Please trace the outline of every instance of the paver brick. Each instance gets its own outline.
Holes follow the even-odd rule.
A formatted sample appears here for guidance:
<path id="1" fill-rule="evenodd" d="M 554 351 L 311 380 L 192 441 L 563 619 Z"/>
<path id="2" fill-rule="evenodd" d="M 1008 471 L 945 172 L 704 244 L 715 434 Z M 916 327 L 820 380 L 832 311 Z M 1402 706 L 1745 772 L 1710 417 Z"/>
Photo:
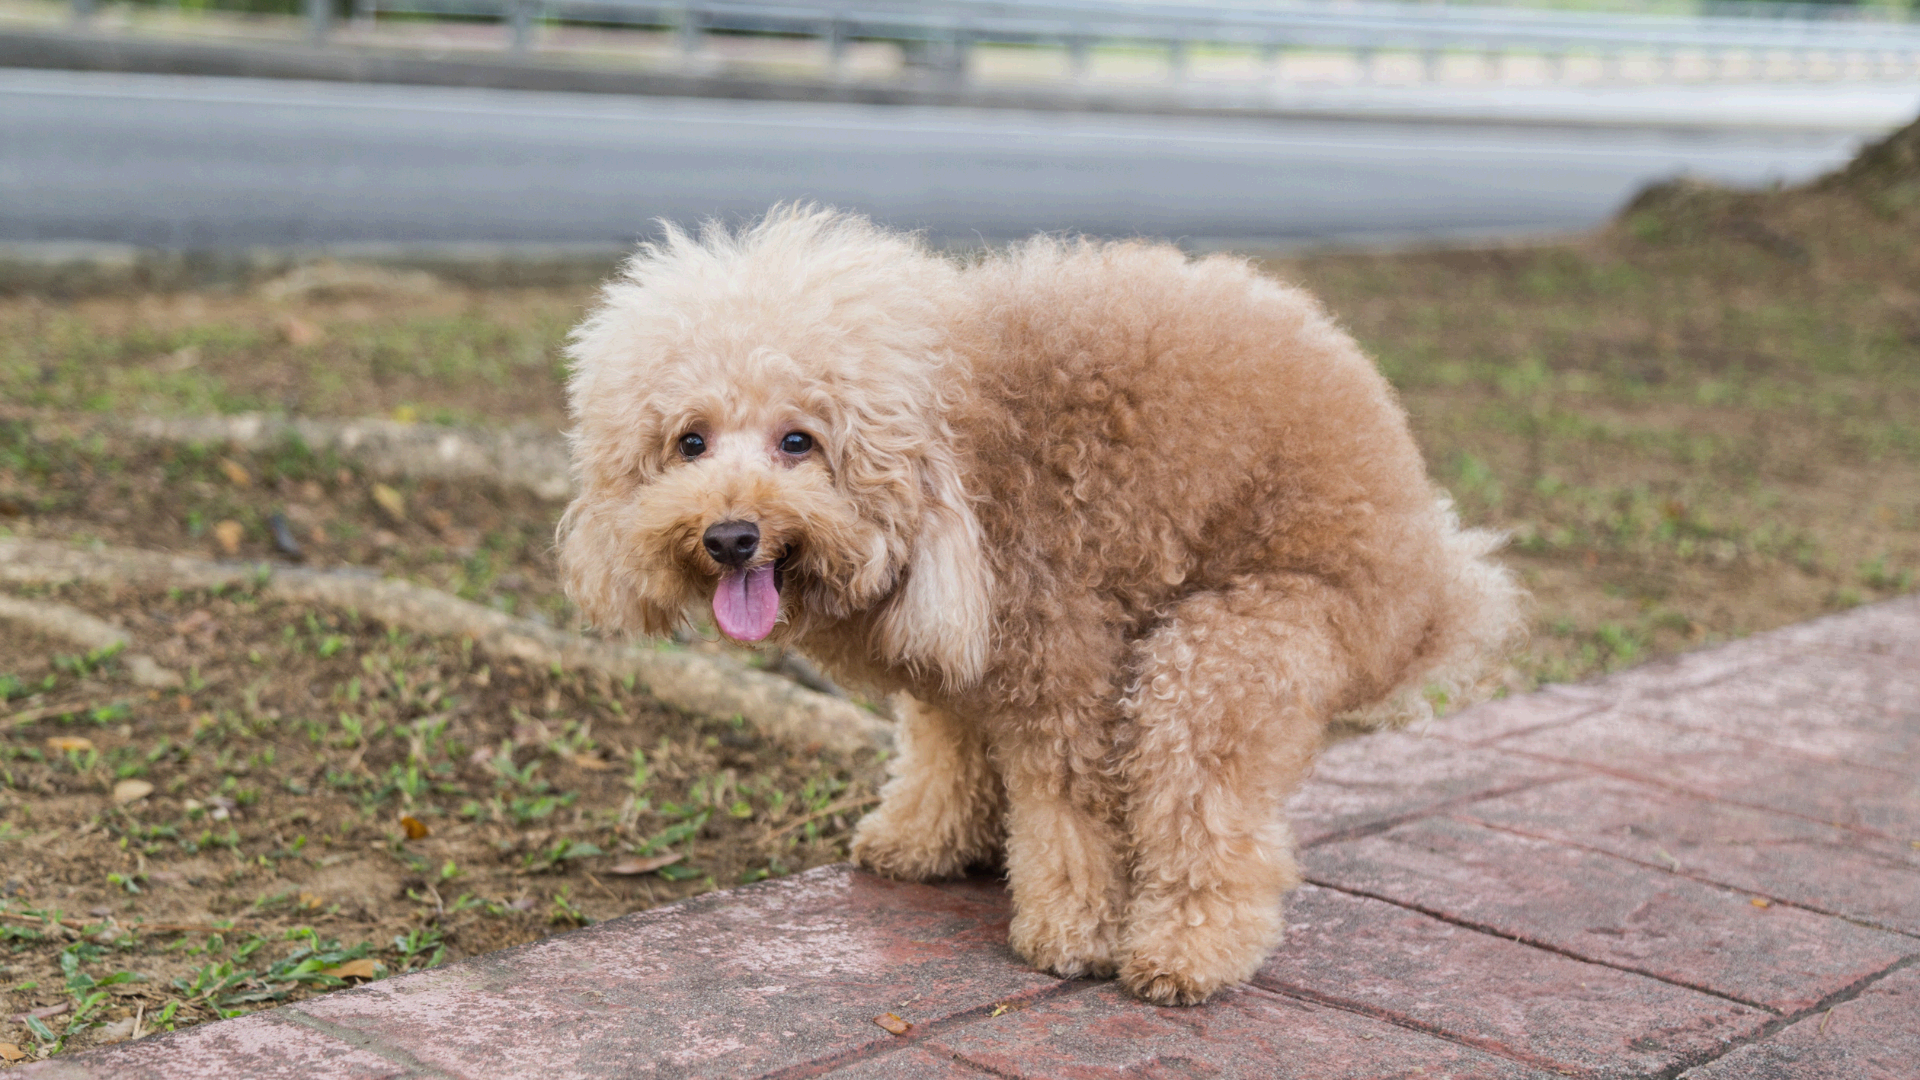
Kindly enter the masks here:
<path id="1" fill-rule="evenodd" d="M 879 1054 L 821 1075 L 837 1080 L 987 1080 L 992 1074 L 959 1061 L 947 1054 L 936 1054 L 914 1047 L 888 1053 Z"/>
<path id="2" fill-rule="evenodd" d="M 1669 792 L 1631 781 L 1602 777 L 1580 777 L 1465 805 L 1453 815 L 1556 841 L 1593 848 L 1685 875 L 1913 934 L 1920 934 L 1920 852 L 1909 845 L 1783 814 Z"/>
<path id="3" fill-rule="evenodd" d="M 69 1058 L 57 1058 L 14 1071 L 11 1075 L 30 1080 L 204 1080 L 211 1076 L 250 1080 L 381 1080 L 439 1074 L 409 1066 L 414 1063 L 383 1056 L 291 1021 L 281 1009 L 153 1036 Z"/>
<path id="4" fill-rule="evenodd" d="M 1782 646 L 1798 651 L 1817 650 L 1835 654 L 1849 652 L 1884 657 L 1907 664 L 1920 663 L 1920 595 L 1909 595 L 1786 627 L 1763 636 Z"/>
<path id="5" fill-rule="evenodd" d="M 1525 732 L 1574 721 L 1611 706 L 1618 697 L 1596 684 L 1560 684 L 1546 687 L 1534 693 L 1484 702 L 1414 729 L 1455 742 L 1477 744 Z"/>
<path id="6" fill-rule="evenodd" d="M 1568 774 L 1570 769 L 1521 755 L 1462 747 L 1447 741 L 1408 732 L 1394 732 L 1337 743 L 1322 754 L 1308 780 L 1286 808 L 1298 842 L 1309 845 L 1357 829 L 1388 822 L 1488 791 L 1502 791 Z"/>
<path id="7" fill-rule="evenodd" d="M 1607 855 L 1444 818 L 1420 820 L 1374 836 L 1308 849 L 1302 859 L 1308 881 L 1374 896 L 1571 954 L 1786 1012 L 1803 1008 L 1920 951 L 1920 941 L 1785 905 L 1755 908 L 1747 894 L 1698 882 Z"/>
<path id="8" fill-rule="evenodd" d="M 1870 986 L 1856 998 L 1806 1017 L 1770 1037 L 1742 1048 L 1718 1060 L 1685 1073 L 1686 1080 L 1913 1080 L 1920 1068 L 1920 968 L 1906 968 Z"/>
<path id="9" fill-rule="evenodd" d="M 1809 652 L 1781 658 L 1765 666 L 1764 677 L 1733 678 L 1688 694 L 1643 698 L 1622 709 L 1632 715 L 1759 740 L 1789 752 L 1881 768 L 1913 768 L 1920 760 L 1920 666 L 1858 655 L 1837 659 L 1830 654 Z"/>
<path id="10" fill-rule="evenodd" d="M 1499 743 L 1502 749 L 1634 777 L 1654 784 L 1869 831 L 1901 842 L 1920 836 L 1920 772 L 1880 768 L 1798 754 L 1756 740 L 1694 726 L 1682 726 L 1615 711 L 1596 715 L 1575 724 L 1527 734 Z M 1846 723 L 1844 713 L 1832 722 Z"/>
<path id="11" fill-rule="evenodd" d="M 1550 1075 L 1516 1062 L 1368 1017 L 1252 987 L 1225 992 L 1204 1008 L 1159 1008 L 1135 1003 L 1110 983 L 1085 991 L 1053 998 L 1025 1009 L 945 1033 L 925 1044 L 928 1051 L 948 1054 L 998 1077 L 1025 1080 L 1167 1080 L 1202 1077 L 1218 1080 L 1383 1080 L 1390 1078 L 1502 1080 Z"/>
<path id="12" fill-rule="evenodd" d="M 1289 899 L 1287 940 L 1256 977 L 1257 984 L 1381 1016 L 1519 1059 L 1587 1076 L 1622 1077 L 1648 1075 L 1714 1056 L 1774 1018 L 1771 1013 L 1703 993 L 1514 942 L 1376 900 L 1307 885 Z"/>
<path id="13" fill-rule="evenodd" d="M 404 1050 L 434 1067 L 462 1077 L 746 1076 L 855 1055 L 897 1038 L 871 1021 L 890 1010 L 917 1025 L 1052 991 L 1063 983 L 1022 965 L 1004 945 L 1009 905 L 999 883 L 975 882 L 936 887 L 894 883 L 836 865 L 757 887 L 719 893 L 450 966 L 304 1002 L 298 1011 Z"/>

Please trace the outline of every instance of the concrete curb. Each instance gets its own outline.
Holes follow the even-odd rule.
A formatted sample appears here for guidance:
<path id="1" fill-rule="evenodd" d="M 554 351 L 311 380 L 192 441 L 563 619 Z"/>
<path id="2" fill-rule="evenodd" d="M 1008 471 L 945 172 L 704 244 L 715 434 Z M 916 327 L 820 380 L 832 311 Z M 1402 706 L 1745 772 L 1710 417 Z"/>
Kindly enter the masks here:
<path id="1" fill-rule="evenodd" d="M 301 267 L 328 260 L 426 272 L 450 284 L 476 288 L 589 286 L 610 277 L 630 249 L 621 246 L 590 244 L 345 244 L 319 248 L 286 247 L 227 250 L 168 250 L 97 242 L 44 242 L 40 243 L 0 243 L 0 295 L 27 294 L 67 297 L 150 291 L 161 292 L 197 289 L 248 289 Z"/>

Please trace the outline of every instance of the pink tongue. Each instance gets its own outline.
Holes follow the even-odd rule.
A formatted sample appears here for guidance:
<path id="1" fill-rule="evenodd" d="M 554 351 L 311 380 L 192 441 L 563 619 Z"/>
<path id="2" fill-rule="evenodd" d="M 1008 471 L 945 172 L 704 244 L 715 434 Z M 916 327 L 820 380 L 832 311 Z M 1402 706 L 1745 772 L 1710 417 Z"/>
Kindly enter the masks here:
<path id="1" fill-rule="evenodd" d="M 771 632 L 779 615 L 779 596 L 772 565 L 765 565 L 751 570 L 730 572 L 721 579 L 713 598 L 713 611 L 720 630 L 728 637 L 738 641 L 749 642 L 761 640 Z"/>

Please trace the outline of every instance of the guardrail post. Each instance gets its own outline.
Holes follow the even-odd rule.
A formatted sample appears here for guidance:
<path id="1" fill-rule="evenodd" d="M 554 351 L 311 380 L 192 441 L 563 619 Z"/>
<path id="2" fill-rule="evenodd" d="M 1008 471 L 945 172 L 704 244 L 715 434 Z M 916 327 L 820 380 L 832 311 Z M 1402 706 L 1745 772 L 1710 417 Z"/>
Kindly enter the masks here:
<path id="1" fill-rule="evenodd" d="M 71 9 L 71 21 L 77 25 L 84 25 L 90 22 L 95 6 L 94 0 L 72 0 Z"/>
<path id="2" fill-rule="evenodd" d="M 332 0 L 306 0 L 305 6 L 309 24 L 308 33 L 309 39 L 316 43 L 324 42 L 329 33 L 332 20 Z"/>
<path id="3" fill-rule="evenodd" d="M 829 71 L 836 76 L 843 74 L 846 62 L 847 38 L 845 26 L 836 13 L 829 16 L 826 25 L 824 36 L 827 48 Z"/>
<path id="4" fill-rule="evenodd" d="M 532 30 L 533 0 L 509 0 L 508 12 L 510 33 L 509 38 L 509 48 L 512 53 L 519 54 L 526 53 L 531 47 Z"/>
<path id="5" fill-rule="evenodd" d="M 678 47 L 683 59 L 690 60 L 700 52 L 703 42 L 703 31 L 699 14 L 692 5 L 681 6 L 675 29 Z"/>

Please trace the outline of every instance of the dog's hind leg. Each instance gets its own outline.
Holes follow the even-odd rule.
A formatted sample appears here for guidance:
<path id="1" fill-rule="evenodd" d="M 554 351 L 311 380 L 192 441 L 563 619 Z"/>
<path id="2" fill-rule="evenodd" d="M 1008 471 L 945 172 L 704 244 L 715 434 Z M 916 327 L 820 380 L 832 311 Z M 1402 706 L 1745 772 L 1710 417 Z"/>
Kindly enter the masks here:
<path id="1" fill-rule="evenodd" d="M 1135 682 L 1124 704 L 1131 723 L 1123 766 L 1128 792 L 1127 821 L 1133 847 L 1133 893 L 1126 919 L 1124 985 L 1139 997 L 1160 1004 L 1192 1004 L 1251 976 L 1282 934 L 1281 899 L 1299 880 L 1282 805 L 1299 784 L 1321 743 L 1329 709 L 1352 678 L 1353 661 L 1340 644 L 1335 625 L 1352 626 L 1357 613 L 1342 594 L 1309 577 L 1277 574 L 1244 580 L 1224 592 L 1190 596 L 1134 647 Z"/>
<path id="2" fill-rule="evenodd" d="M 900 753 L 889 767 L 893 777 L 883 789 L 881 805 L 858 824 L 851 851 L 855 863 L 879 874 L 903 880 L 922 881 L 957 876 L 969 866 L 994 861 L 1001 847 L 1004 795 L 1000 777 L 988 758 L 986 734 L 982 726 L 903 694 L 894 699 L 900 715 Z"/>

